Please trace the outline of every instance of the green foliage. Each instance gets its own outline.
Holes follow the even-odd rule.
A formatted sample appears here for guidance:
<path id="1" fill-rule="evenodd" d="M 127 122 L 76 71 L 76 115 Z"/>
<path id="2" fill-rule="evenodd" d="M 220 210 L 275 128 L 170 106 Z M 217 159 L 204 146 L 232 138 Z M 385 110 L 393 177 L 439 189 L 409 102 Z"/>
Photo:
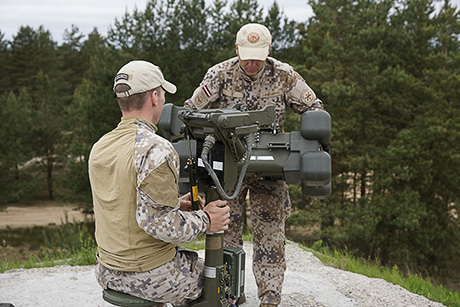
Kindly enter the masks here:
<path id="1" fill-rule="evenodd" d="M 189 249 L 194 250 L 200 250 L 205 248 L 206 241 L 205 240 L 205 235 L 203 235 L 199 237 L 192 242 L 191 243 L 185 244 L 183 246 Z"/>
<path id="2" fill-rule="evenodd" d="M 80 241 L 80 245 L 78 249 L 73 251 L 70 258 L 69 265 L 75 266 L 94 265 L 97 263 L 95 256 L 97 252 L 97 248 L 95 242 L 91 239 L 89 239 Z"/>
<path id="3" fill-rule="evenodd" d="M 441 11 L 435 13 L 432 1 L 357 1 L 341 1 L 328 0 L 311 2 L 315 15 L 301 32 L 305 37 L 301 40 L 306 64 L 298 69 L 310 82 L 332 116 L 332 142 L 333 194 L 326 201 L 312 204 L 312 210 L 319 213 L 323 226 L 323 237 L 335 247 L 348 247 L 351 252 L 365 258 L 374 257 L 391 266 L 395 264 L 418 271 L 427 271 L 435 275 L 446 275 L 458 256 L 460 249 L 458 238 L 460 227 L 457 215 L 459 199 L 454 187 L 458 185 L 458 144 L 459 106 L 458 102 L 459 44 L 459 14 L 447 2 Z"/>
<path id="4" fill-rule="evenodd" d="M 66 202 L 77 204 L 82 209 L 84 213 L 91 214 L 93 213 L 92 208 L 92 200 L 89 179 L 87 161 L 83 155 L 74 160 L 70 159 L 67 162 L 67 166 L 66 171 L 58 177 L 58 182 L 61 188 L 61 190 L 57 193 L 59 198 Z"/>
<path id="5" fill-rule="evenodd" d="M 78 250 L 79 251 L 71 251 L 63 250 L 51 252 L 47 251 L 42 252 L 41 254 L 29 256 L 24 262 L 16 259 L 9 259 L 5 262 L 0 262 L 0 274 L 8 270 L 23 268 L 27 269 L 32 268 L 39 268 L 52 267 L 60 265 L 82 266 L 89 265 L 93 265 L 97 264 L 95 256 L 98 248 L 95 246 L 94 242 L 89 240 L 90 241 L 82 241 Z"/>
<path id="6" fill-rule="evenodd" d="M 88 248 L 88 243 L 94 247 L 95 243 L 93 236 L 94 229 L 89 230 L 86 223 L 78 223 L 74 221 L 69 222 L 67 212 L 64 212 L 65 216 L 64 221 L 61 221 L 61 226 L 58 232 L 54 232 L 49 235 L 43 230 L 44 247 L 48 248 L 53 254 L 55 253 L 59 254 L 61 251 L 74 252 L 80 252 L 80 250 Z"/>
<path id="7" fill-rule="evenodd" d="M 440 302 L 447 306 L 460 306 L 460 293 L 456 291 L 452 291 L 441 285 L 434 285 L 429 279 L 425 279 L 421 276 L 417 274 L 401 272 L 396 264 L 392 267 L 382 266 L 376 261 L 368 261 L 355 257 L 346 250 L 329 249 L 321 240 L 314 243 L 310 250 L 326 265 L 366 276 L 370 278 L 381 278 L 391 283 L 399 285 L 413 293 L 421 295 L 433 301 Z M 307 250 L 309 248 L 301 247 Z"/>
<path id="8" fill-rule="evenodd" d="M 85 223 L 70 222 L 66 213 L 64 220 L 59 227 L 55 228 L 45 227 L 21 228 L 13 230 L 9 229 L 0 231 L 3 241 L 0 246 L 0 252 L 5 248 L 10 246 L 17 247 L 21 245 L 28 245 L 31 252 L 28 253 L 23 260 L 14 257 L 0 260 L 0 273 L 10 269 L 23 268 L 50 267 L 63 264 L 74 265 L 93 265 L 97 263 L 95 257 L 97 248 L 93 234 L 94 232 L 94 223 L 85 222 Z"/>
<path id="9" fill-rule="evenodd" d="M 32 152 L 33 148 L 30 144 L 32 140 L 30 134 L 30 128 L 33 122 L 32 119 L 31 98 L 28 92 L 23 88 L 18 95 L 11 92 L 7 95 L 0 96 L 0 104 L 3 106 L 0 109 L 0 117 L 3 119 L 0 122 L 0 154 L 0 205 L 9 202 L 33 196 L 34 191 L 39 185 L 38 178 L 36 178 L 36 171 L 34 156 Z"/>

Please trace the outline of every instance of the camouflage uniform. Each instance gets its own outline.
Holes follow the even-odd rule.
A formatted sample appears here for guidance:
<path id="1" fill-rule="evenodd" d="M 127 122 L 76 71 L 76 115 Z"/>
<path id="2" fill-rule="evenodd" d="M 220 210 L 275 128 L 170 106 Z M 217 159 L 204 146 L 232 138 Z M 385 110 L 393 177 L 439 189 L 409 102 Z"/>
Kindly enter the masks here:
<path id="1" fill-rule="evenodd" d="M 244 103 L 251 110 L 259 110 L 268 105 L 275 105 L 276 117 L 275 123 L 279 126 L 283 133 L 286 107 L 292 108 L 295 113 L 302 113 L 308 110 L 323 107 L 322 103 L 300 75 L 289 65 L 272 58 L 268 57 L 264 68 L 256 75 L 251 77 L 246 74 L 239 64 L 238 58 L 236 57 L 218 64 L 209 69 L 200 85 L 194 92 L 192 97 L 184 103 L 186 107 L 193 109 L 228 108 L 237 103 Z M 285 182 L 273 182 L 261 181 L 255 178 L 246 178 L 238 198 L 228 203 L 231 209 L 231 222 L 224 238 L 225 244 L 231 246 L 242 247 L 242 219 L 247 193 L 249 192 L 251 211 L 251 220 L 254 230 L 254 245 L 253 270 L 258 287 L 258 295 L 262 303 L 279 305 L 286 265 L 285 260 L 285 221 L 290 215 L 291 209 L 288 188 Z"/>
<path id="2" fill-rule="evenodd" d="M 201 294 L 203 287 L 203 277 L 204 263 L 198 256 L 196 252 L 178 248 L 176 255 L 173 260 L 161 266 L 145 272 L 128 272 L 112 270 L 100 264 L 96 265 L 96 277 L 99 284 L 105 289 L 109 288 L 114 290 L 157 302 L 168 302 L 176 306 L 188 306 L 189 302 L 198 298 Z"/>
<path id="3" fill-rule="evenodd" d="M 90 179 L 92 174 L 91 168 L 103 146 L 97 144 L 110 144 L 109 151 L 112 152 L 124 146 L 128 147 L 127 152 L 132 153 L 131 157 L 122 156 L 131 166 L 122 168 L 134 171 L 129 177 L 136 181 L 125 187 L 121 193 L 134 193 L 133 204 L 126 205 L 135 211 L 135 216 L 123 216 L 122 220 L 134 219 L 135 229 L 130 230 L 136 237 L 134 243 L 147 245 L 147 252 L 144 258 L 149 257 L 155 259 L 160 249 L 167 250 L 173 249 L 172 255 L 158 266 L 144 270 L 142 265 L 138 265 L 139 269 L 133 270 L 115 269 L 109 265 L 116 262 L 109 257 L 104 266 L 100 260 L 96 270 L 97 280 L 104 289 L 108 288 L 158 302 L 168 302 L 176 306 L 184 305 L 200 296 L 203 288 L 203 274 L 204 264 L 196 252 L 177 247 L 176 244 L 192 242 L 199 235 L 205 233 L 209 225 L 209 219 L 204 211 L 183 212 L 179 208 L 177 181 L 179 177 L 179 157 L 171 143 L 156 134 L 156 128 L 153 123 L 139 118 L 123 118 L 117 128 L 110 132 L 94 145 L 90 157 Z M 113 243 L 121 234 L 117 234 L 117 224 L 110 229 L 97 229 L 96 238 L 100 230 L 102 239 L 109 235 Z M 120 251 L 123 247 L 120 242 L 120 247 L 115 246 L 109 255 L 116 259 L 121 258 L 120 263 L 131 263 L 127 261 L 123 262 L 123 255 Z M 106 189 L 117 188 L 119 184 L 111 184 L 118 179 L 107 178 Z M 105 218 L 101 213 L 100 205 L 95 205 L 96 220 Z M 164 245 L 152 245 L 149 250 L 148 242 L 160 242 Z M 98 260 L 103 249 L 98 243 Z M 124 204 L 118 204 L 110 211 L 115 211 Z M 134 258 L 138 262 L 143 263 L 142 260 Z M 117 199 L 108 203 L 117 203 Z M 123 164 L 118 160 L 115 164 Z"/>

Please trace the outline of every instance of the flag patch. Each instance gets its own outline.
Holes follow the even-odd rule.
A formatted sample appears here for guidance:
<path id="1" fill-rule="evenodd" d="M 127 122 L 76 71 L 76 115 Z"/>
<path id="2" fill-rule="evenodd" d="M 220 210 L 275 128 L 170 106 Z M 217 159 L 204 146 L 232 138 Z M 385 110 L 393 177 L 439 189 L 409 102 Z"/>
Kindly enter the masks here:
<path id="1" fill-rule="evenodd" d="M 202 87 L 202 89 L 204 93 L 208 98 L 211 97 L 212 94 L 207 85 L 206 85 Z"/>

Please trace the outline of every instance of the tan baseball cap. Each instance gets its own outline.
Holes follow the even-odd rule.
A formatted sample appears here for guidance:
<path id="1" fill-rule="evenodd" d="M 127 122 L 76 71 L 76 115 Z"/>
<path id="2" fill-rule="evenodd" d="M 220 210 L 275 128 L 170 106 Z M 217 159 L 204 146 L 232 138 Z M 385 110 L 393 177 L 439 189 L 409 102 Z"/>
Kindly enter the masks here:
<path id="1" fill-rule="evenodd" d="M 265 60 L 269 54 L 269 50 L 272 40 L 270 32 L 266 27 L 260 24 L 251 23 L 243 26 L 238 32 L 236 38 L 236 43 L 238 47 L 238 51 L 240 59 L 245 60 Z"/>
<path id="2" fill-rule="evenodd" d="M 141 60 L 134 60 L 123 66 L 118 72 L 115 78 L 113 90 L 119 84 L 127 84 L 131 89 L 125 92 L 116 93 L 116 97 L 128 97 L 134 94 L 142 93 L 151 90 L 160 86 L 169 93 L 174 94 L 177 89 L 175 85 L 165 80 L 160 68 L 149 62 Z"/>

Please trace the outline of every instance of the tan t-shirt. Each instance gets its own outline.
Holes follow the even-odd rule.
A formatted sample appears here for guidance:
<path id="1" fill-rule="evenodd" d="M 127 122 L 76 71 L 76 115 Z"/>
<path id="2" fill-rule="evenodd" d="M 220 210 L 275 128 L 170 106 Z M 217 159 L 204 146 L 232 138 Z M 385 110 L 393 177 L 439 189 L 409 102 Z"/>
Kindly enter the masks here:
<path id="1" fill-rule="evenodd" d="M 97 261 L 112 270 L 143 272 L 159 266 L 171 260 L 175 256 L 177 243 L 189 242 L 206 231 L 209 221 L 204 211 L 185 212 L 179 211 L 178 192 L 179 157 L 172 144 L 155 133 L 156 129 L 154 124 L 146 120 L 133 117 L 122 118 L 118 126 L 95 143 L 91 151 L 89 161 L 89 174 L 92 191 L 96 225 L 96 239 L 98 247 Z"/>

